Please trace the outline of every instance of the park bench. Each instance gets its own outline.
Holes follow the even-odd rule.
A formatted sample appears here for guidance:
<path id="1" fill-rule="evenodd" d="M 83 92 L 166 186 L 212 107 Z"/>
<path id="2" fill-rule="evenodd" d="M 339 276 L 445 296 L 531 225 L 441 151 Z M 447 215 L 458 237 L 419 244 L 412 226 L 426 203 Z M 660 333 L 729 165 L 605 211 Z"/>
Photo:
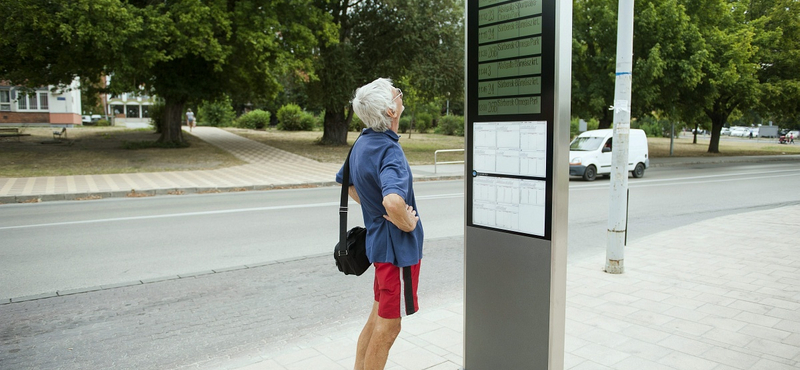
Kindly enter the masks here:
<path id="1" fill-rule="evenodd" d="M 30 134 L 21 133 L 19 132 L 19 128 L 9 128 L 3 127 L 1 128 L 0 129 L 0 138 L 12 137 L 16 137 L 18 141 L 21 136 L 30 136 Z"/>
<path id="2" fill-rule="evenodd" d="M 53 136 L 54 140 L 55 140 L 57 136 L 59 139 L 67 137 L 67 131 L 66 127 L 65 127 L 60 130 L 53 131 Z"/>

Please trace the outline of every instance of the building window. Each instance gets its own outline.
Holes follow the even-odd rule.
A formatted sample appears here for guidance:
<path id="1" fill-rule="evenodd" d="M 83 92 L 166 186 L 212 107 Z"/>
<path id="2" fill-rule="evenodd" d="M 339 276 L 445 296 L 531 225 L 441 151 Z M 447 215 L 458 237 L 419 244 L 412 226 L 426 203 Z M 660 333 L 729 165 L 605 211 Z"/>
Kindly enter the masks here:
<path id="1" fill-rule="evenodd" d="M 18 101 L 18 109 L 23 110 L 24 110 L 28 109 L 27 104 L 28 98 L 27 100 L 27 95 L 20 93 L 19 92 Z"/>
<path id="2" fill-rule="evenodd" d="M 148 105 L 143 105 L 142 108 L 142 118 L 150 118 L 149 111 L 150 106 Z"/>
<path id="3" fill-rule="evenodd" d="M 113 105 L 111 106 L 112 114 L 115 116 L 119 114 L 123 114 L 125 113 L 125 109 L 124 105 Z"/>
<path id="4" fill-rule="evenodd" d="M 29 105 L 29 109 L 34 110 L 38 109 L 37 94 L 33 93 L 33 94 L 28 95 Z"/>
<path id="5" fill-rule="evenodd" d="M 126 117 L 129 118 L 139 118 L 139 106 L 137 105 L 127 105 L 126 108 Z"/>
<path id="6" fill-rule="evenodd" d="M 46 93 L 39 93 L 39 100 L 40 104 L 39 105 L 40 109 L 45 110 L 49 109 L 48 96 L 48 94 Z"/>
<path id="7" fill-rule="evenodd" d="M 10 92 L 9 90 L 0 90 L 0 111 L 10 111 L 11 109 Z"/>

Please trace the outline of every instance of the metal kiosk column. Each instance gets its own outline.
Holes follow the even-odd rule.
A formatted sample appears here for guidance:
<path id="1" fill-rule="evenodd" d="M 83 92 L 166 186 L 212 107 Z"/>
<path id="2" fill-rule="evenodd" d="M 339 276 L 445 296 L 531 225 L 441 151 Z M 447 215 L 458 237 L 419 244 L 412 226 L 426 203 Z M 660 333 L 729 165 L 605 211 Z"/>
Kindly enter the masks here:
<path id="1" fill-rule="evenodd" d="M 543 370 L 563 370 L 566 285 L 569 127 L 570 123 L 571 30 L 572 2 L 552 0 L 468 0 L 467 4 L 466 121 L 467 142 L 466 163 L 466 188 L 464 358 L 464 370 L 530 369 Z"/>

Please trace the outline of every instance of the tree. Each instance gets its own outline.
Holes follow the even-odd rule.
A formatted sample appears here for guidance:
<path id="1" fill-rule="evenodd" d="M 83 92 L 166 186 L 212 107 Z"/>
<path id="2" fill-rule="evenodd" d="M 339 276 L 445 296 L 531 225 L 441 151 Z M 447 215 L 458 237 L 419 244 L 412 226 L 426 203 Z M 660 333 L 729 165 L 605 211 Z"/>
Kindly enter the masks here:
<path id="1" fill-rule="evenodd" d="M 693 88 L 701 78 L 700 67 L 704 59 L 703 46 L 697 27 L 692 24 L 683 7 L 677 0 L 637 0 L 634 22 L 632 90 L 632 116 L 649 115 L 659 110 L 667 116 L 676 115 L 675 109 L 683 91 Z M 573 15 L 573 67 L 572 110 L 574 115 L 584 118 L 596 118 L 599 122 L 599 128 L 610 128 L 614 113 L 608 107 L 613 105 L 616 65 L 617 16 L 618 1 L 614 0 L 576 0 Z"/>
<path id="2" fill-rule="evenodd" d="M 463 47 L 458 35 L 463 33 L 463 4 L 455 0 L 333 0 L 317 0 L 316 5 L 332 16 L 333 21 L 339 28 L 338 43 L 322 43 L 315 66 L 317 78 L 312 78 L 309 87 L 309 99 L 325 110 L 322 144 L 333 145 L 346 145 L 347 131 L 354 112 L 349 107 L 349 102 L 356 88 L 378 77 L 391 77 L 397 80 L 405 76 L 413 77 L 412 83 L 418 86 L 424 86 L 426 93 L 460 93 L 463 89 Z M 460 49 L 462 57 L 457 54 Z"/>
<path id="3" fill-rule="evenodd" d="M 761 87 L 762 98 L 758 108 L 762 115 L 771 117 L 787 126 L 796 127 L 800 124 L 800 104 L 797 103 L 800 98 L 800 3 L 792 0 L 763 0 L 751 2 L 748 14 L 751 21 L 764 17 L 764 29 L 772 32 L 764 32 L 757 35 L 756 42 L 759 48 L 759 68 L 757 74 Z"/>
<path id="4" fill-rule="evenodd" d="M 754 42 L 758 32 L 768 32 L 760 27 L 759 22 L 755 23 L 747 21 L 747 3 L 738 1 L 718 0 L 711 1 L 689 0 L 687 4 L 687 11 L 700 30 L 701 36 L 705 42 L 706 57 L 701 70 L 703 77 L 697 87 L 684 93 L 681 104 L 686 113 L 703 112 L 711 122 L 711 137 L 708 152 L 718 154 L 721 129 L 734 109 L 743 109 L 753 106 L 758 102 L 760 89 L 756 74 L 758 70 L 757 47 Z"/>
<path id="5" fill-rule="evenodd" d="M 202 1 L 186 0 L 170 2 L 147 0 L 78 0 L 66 2 L 39 0 L 9 0 L 3 2 L 1 12 L 10 16 L 0 35 L 0 51 L 4 57 L 0 62 L 0 79 L 27 86 L 39 86 L 45 84 L 69 84 L 77 75 L 95 82 L 103 75 L 111 75 L 111 91 L 144 91 L 161 96 L 165 101 L 164 117 L 165 127 L 158 141 L 182 143 L 181 118 L 186 102 L 213 101 L 227 93 L 235 101 L 274 96 L 281 89 L 276 76 L 296 71 L 313 74 L 312 53 L 319 40 L 326 41 L 334 38 L 335 30 L 328 15 L 311 5 L 311 0 L 292 0 Z"/>

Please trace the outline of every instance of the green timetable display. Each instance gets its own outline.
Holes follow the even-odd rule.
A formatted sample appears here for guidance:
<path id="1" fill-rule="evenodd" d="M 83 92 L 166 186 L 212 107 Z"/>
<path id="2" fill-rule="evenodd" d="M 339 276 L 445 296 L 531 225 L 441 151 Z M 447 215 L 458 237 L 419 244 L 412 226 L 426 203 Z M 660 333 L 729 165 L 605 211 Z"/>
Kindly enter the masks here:
<path id="1" fill-rule="evenodd" d="M 522 0 L 513 2 L 489 0 L 479 0 L 478 5 L 477 54 L 478 69 L 477 74 L 478 116 L 487 116 L 541 113 L 541 86 L 543 35 L 542 0 Z"/>

